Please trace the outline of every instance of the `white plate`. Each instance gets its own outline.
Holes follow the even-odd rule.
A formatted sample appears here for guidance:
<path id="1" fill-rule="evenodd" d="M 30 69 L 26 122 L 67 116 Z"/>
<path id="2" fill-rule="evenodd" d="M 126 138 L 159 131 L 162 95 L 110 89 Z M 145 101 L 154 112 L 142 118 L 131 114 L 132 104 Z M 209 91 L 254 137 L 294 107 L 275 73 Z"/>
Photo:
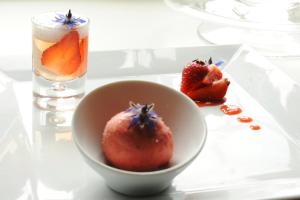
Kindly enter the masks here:
<path id="1" fill-rule="evenodd" d="M 258 131 L 251 131 L 248 124 L 237 123 L 236 116 L 228 116 L 221 113 L 218 106 L 201 108 L 206 119 L 208 127 L 208 133 L 207 142 L 203 151 L 193 164 L 187 168 L 184 172 L 175 178 L 171 187 L 159 196 L 151 197 L 144 199 L 253 199 L 300 196 L 300 151 L 299 120 L 298 115 L 300 98 L 299 86 L 269 62 L 248 47 L 230 46 L 215 46 L 167 49 L 125 50 L 105 52 L 91 52 L 90 57 L 90 62 L 87 85 L 88 91 L 103 84 L 117 80 L 134 79 L 149 80 L 161 83 L 179 89 L 181 68 L 185 63 L 197 58 L 208 59 L 210 55 L 216 60 L 224 60 L 226 64 L 224 71 L 224 76 L 229 78 L 231 83 L 227 96 L 227 103 L 240 106 L 243 110 L 243 115 L 254 117 L 254 123 L 261 125 L 262 129 Z M 131 199 L 111 191 L 106 185 L 102 178 L 88 167 L 81 158 L 73 143 L 70 125 L 73 111 L 61 112 L 52 112 L 39 109 L 31 105 L 31 83 L 27 81 L 14 83 L 15 94 L 21 118 L 8 132 L 11 136 L 10 140 L 2 144 L 0 155 L 0 191 L 2 199 Z M 7 124 L 0 123 L 1 130 L 8 129 Z"/>

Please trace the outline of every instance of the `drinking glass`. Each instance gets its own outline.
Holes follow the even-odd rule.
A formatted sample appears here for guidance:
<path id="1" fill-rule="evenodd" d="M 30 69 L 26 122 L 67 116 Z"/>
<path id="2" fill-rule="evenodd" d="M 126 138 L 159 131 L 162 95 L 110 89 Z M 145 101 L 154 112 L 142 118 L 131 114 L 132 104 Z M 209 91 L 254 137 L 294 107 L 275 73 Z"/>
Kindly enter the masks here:
<path id="1" fill-rule="evenodd" d="M 165 0 L 166 4 L 172 8 L 181 11 L 185 13 L 199 18 L 199 25 L 197 31 L 200 40 L 205 43 L 220 45 L 235 44 L 245 44 L 253 47 L 265 56 L 276 57 L 300 57 L 300 0 Z"/>
<path id="2" fill-rule="evenodd" d="M 70 9 L 67 13 L 57 12 L 51 12 L 38 15 L 32 18 L 32 60 L 33 82 L 33 95 L 37 104 L 43 108 L 48 108 L 56 110 L 63 110 L 73 108 L 76 103 L 84 94 L 84 88 L 87 68 L 88 52 L 89 19 L 75 14 L 74 16 Z"/>

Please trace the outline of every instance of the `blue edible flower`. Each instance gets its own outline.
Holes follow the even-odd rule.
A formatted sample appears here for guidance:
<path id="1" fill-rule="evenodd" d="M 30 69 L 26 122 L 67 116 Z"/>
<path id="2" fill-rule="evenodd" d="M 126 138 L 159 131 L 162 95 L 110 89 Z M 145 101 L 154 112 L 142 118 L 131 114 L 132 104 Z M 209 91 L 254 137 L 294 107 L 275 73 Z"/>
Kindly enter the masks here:
<path id="1" fill-rule="evenodd" d="M 54 23 L 55 22 L 60 23 L 67 26 L 68 29 L 72 29 L 78 25 L 86 22 L 87 21 L 79 17 L 75 18 L 77 17 L 72 16 L 72 15 L 70 8 L 67 15 L 60 14 L 58 13 L 55 17 Z"/>
<path id="2" fill-rule="evenodd" d="M 146 126 L 152 130 L 154 130 L 155 126 L 155 120 L 157 119 L 157 115 L 153 110 L 154 104 L 149 104 L 151 105 L 145 104 L 147 105 L 136 104 L 132 102 L 130 102 L 130 108 L 129 108 L 125 111 L 128 112 L 132 113 L 131 117 L 131 121 L 128 128 L 132 128 L 138 126 L 141 128 L 143 128 Z"/>

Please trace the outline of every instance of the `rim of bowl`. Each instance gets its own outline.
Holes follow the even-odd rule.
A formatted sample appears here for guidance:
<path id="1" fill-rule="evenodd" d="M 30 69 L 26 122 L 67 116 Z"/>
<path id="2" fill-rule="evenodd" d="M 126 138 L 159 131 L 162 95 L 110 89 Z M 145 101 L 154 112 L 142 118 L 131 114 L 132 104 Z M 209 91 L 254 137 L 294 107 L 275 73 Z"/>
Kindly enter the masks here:
<path id="1" fill-rule="evenodd" d="M 188 103 L 194 105 L 196 108 L 196 104 L 188 97 L 176 90 L 168 86 L 158 83 L 150 81 L 138 80 L 123 80 L 119 81 L 115 81 L 98 87 L 93 90 L 84 97 L 83 98 L 79 103 L 74 112 L 72 120 L 72 133 L 74 142 L 78 148 L 88 159 L 97 164 L 109 170 L 111 170 L 120 173 L 131 175 L 138 175 L 145 176 L 150 175 L 167 173 L 174 170 L 179 169 L 185 166 L 195 159 L 201 151 L 203 148 L 206 141 L 207 135 L 207 126 L 202 113 L 201 112 L 199 108 L 198 111 L 199 116 L 200 114 L 201 120 L 201 124 L 203 127 L 203 138 L 201 142 L 198 146 L 198 148 L 191 156 L 177 164 L 173 165 L 175 166 L 168 167 L 164 169 L 144 172 L 139 172 L 120 169 L 106 164 L 106 163 L 98 161 L 98 160 L 93 158 L 92 156 L 87 153 L 78 141 L 78 139 L 75 133 L 74 122 L 75 115 L 77 115 L 78 109 L 82 103 L 87 98 L 95 93 L 99 90 L 105 87 L 108 87 L 112 85 L 128 83 L 140 83 L 151 84 L 162 87 L 181 96 L 181 98 L 185 98 L 185 99 Z"/>

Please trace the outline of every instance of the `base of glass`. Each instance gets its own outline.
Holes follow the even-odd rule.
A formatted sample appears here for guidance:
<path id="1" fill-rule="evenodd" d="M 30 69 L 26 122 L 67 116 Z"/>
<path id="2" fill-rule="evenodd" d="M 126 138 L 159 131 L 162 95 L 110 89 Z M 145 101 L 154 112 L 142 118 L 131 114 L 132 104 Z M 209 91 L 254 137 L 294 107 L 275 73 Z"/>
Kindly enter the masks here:
<path id="1" fill-rule="evenodd" d="M 84 95 L 85 88 L 85 79 L 86 79 L 85 75 L 80 77 L 73 80 L 67 81 L 56 82 L 45 79 L 40 76 L 33 75 L 33 91 L 34 103 L 38 108 L 56 111 L 60 111 L 71 110 L 75 108 L 79 101 Z"/>

